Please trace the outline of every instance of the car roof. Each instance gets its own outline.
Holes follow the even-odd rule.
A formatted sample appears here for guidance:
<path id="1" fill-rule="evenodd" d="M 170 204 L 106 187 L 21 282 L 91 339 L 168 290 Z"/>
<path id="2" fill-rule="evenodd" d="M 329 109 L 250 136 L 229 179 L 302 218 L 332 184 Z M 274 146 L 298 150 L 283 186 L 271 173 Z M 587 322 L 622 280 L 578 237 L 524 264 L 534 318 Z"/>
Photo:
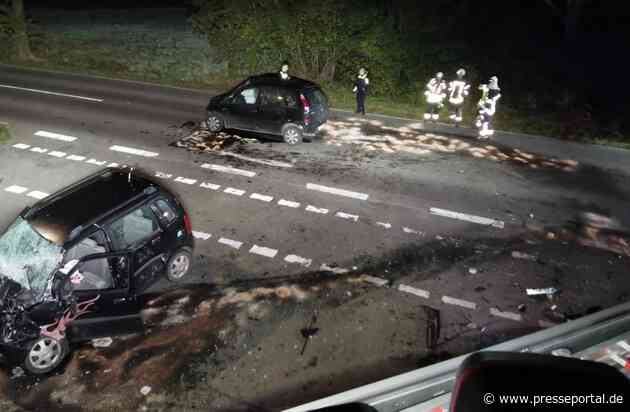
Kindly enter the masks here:
<path id="1" fill-rule="evenodd" d="M 316 83 L 297 77 L 292 76 L 288 79 L 285 80 L 281 79 L 278 73 L 266 73 L 258 75 L 252 76 L 248 78 L 249 82 L 246 84 L 265 85 L 271 85 L 278 86 L 280 85 L 287 86 L 299 89 L 306 88 L 319 87 Z"/>
<path id="2" fill-rule="evenodd" d="M 22 216 L 41 235 L 52 242 L 61 245 L 73 240 L 85 229 L 94 224 L 98 224 L 126 206 L 131 206 L 140 203 L 158 191 L 159 186 L 131 169 L 123 168 L 107 168 L 83 179 L 78 182 L 59 191 L 38 202 Z"/>

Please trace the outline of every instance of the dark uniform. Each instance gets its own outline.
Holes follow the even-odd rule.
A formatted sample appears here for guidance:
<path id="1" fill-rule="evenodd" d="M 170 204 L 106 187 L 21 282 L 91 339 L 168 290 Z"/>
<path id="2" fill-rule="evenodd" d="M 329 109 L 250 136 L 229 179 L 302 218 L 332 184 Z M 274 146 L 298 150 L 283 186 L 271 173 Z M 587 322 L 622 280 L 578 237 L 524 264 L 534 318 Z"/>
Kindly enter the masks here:
<path id="1" fill-rule="evenodd" d="M 359 114 L 365 115 L 365 100 L 368 93 L 369 84 L 369 80 L 367 76 L 367 70 L 361 69 L 355 83 L 353 90 L 356 94 L 356 98 L 357 106 L 356 113 L 361 113 Z"/>

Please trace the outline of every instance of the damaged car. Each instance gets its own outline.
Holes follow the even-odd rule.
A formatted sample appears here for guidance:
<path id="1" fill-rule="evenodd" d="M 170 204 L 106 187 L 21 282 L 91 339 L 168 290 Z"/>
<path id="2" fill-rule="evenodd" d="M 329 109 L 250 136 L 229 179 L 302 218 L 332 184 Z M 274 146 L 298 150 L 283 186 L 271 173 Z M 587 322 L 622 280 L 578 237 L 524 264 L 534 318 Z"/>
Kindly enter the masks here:
<path id="1" fill-rule="evenodd" d="M 47 373 L 59 366 L 70 352 L 70 344 L 102 337 L 142 331 L 140 295 L 163 277 L 176 281 L 184 279 L 191 269 L 194 242 L 190 220 L 180 200 L 170 191 L 143 175 L 126 168 L 107 168 L 57 192 L 23 210 L 0 238 L 0 353 L 9 363 L 22 365 L 29 371 L 36 374 Z"/>

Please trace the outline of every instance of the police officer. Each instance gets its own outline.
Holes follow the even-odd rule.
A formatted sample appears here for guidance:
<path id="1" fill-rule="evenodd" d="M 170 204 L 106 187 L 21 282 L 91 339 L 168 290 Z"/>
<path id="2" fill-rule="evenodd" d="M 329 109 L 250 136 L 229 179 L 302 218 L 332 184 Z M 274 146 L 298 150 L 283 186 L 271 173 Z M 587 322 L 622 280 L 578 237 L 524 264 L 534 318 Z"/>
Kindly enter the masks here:
<path id="1" fill-rule="evenodd" d="M 360 68 L 353 90 L 356 95 L 357 106 L 356 113 L 361 113 L 359 114 L 365 115 L 365 100 L 368 92 L 369 84 L 369 78 L 367 77 L 368 71 L 364 68 Z"/>
<path id="2" fill-rule="evenodd" d="M 427 110 L 424 115 L 424 119 L 436 121 L 439 119 L 439 111 L 443 105 L 443 101 L 446 96 L 447 85 L 443 77 L 443 72 L 438 72 L 427 84 L 425 94 L 427 102 Z"/>
<path id="3" fill-rule="evenodd" d="M 462 112 L 464 101 L 469 94 L 470 84 L 467 83 L 465 79 L 466 72 L 463 68 L 459 68 L 456 73 L 457 79 L 450 82 L 448 90 L 448 100 L 451 111 L 449 118 L 455 122 L 457 128 L 463 119 Z"/>
<path id="4" fill-rule="evenodd" d="M 479 113 L 475 124 L 479 131 L 479 139 L 485 139 L 494 134 L 491 122 L 496 110 L 497 101 L 501 98 L 500 88 L 498 84 L 498 78 L 494 76 L 489 79 L 489 84 L 483 84 L 478 87 L 482 92 L 482 96 L 478 103 Z"/>
<path id="5" fill-rule="evenodd" d="M 279 74 L 279 75 L 282 80 L 286 80 L 290 79 L 290 77 L 288 73 L 289 70 L 289 66 L 288 61 L 283 61 Z"/>

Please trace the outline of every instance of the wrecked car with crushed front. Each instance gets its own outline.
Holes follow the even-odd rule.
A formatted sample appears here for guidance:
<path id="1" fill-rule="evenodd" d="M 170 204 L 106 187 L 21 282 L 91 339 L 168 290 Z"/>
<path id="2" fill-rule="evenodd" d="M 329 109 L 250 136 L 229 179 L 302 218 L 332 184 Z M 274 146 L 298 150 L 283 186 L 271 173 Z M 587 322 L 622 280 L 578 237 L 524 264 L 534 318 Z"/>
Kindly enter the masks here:
<path id="1" fill-rule="evenodd" d="M 29 371 L 36 374 L 47 373 L 59 366 L 70 352 L 70 344 L 102 337 L 142 331 L 143 326 L 140 314 L 142 293 L 165 275 L 170 280 L 178 282 L 190 272 L 194 242 L 189 218 L 179 199 L 165 188 L 130 169 L 108 168 L 89 176 L 25 209 L 0 238 L 0 352 L 8 363 L 21 364 Z"/>

